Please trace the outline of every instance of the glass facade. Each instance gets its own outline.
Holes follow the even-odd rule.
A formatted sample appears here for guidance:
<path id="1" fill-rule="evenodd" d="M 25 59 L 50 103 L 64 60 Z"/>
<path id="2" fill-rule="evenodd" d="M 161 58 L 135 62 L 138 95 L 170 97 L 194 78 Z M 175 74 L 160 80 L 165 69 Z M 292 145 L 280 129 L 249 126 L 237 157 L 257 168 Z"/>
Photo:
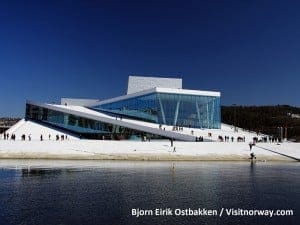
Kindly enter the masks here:
<path id="1" fill-rule="evenodd" d="M 118 140 L 125 139 L 136 139 L 153 138 L 157 139 L 162 137 L 156 135 L 150 134 L 120 126 L 102 122 L 86 118 L 81 117 L 67 113 L 62 112 L 26 103 L 26 110 L 25 119 L 30 120 L 61 129 L 68 131 L 83 138 L 96 139 L 114 139 Z"/>
<path id="2" fill-rule="evenodd" d="M 92 108 L 92 109 L 116 115 L 128 117 L 160 124 L 189 127 L 215 129 L 219 129 L 221 125 L 220 104 L 220 97 L 210 96 L 203 96 L 182 94 L 160 93 L 153 93 L 145 95 L 134 97 L 110 103 L 99 105 Z"/>

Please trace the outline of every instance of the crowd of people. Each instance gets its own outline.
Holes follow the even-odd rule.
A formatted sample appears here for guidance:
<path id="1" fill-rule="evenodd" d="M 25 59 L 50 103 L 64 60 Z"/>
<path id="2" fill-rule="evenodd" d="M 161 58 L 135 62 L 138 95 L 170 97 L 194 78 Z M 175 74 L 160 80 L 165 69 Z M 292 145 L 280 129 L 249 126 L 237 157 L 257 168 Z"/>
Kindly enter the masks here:
<path id="1" fill-rule="evenodd" d="M 196 137 L 195 140 L 197 142 L 203 142 L 204 140 L 203 136 L 198 136 L 200 137 Z"/>
<path id="2" fill-rule="evenodd" d="M 15 142 L 16 138 L 16 135 L 14 134 L 10 135 L 9 133 L 4 132 L 3 135 L 4 140 L 14 140 Z M 56 134 L 55 139 L 56 141 L 63 140 L 61 141 L 68 140 L 68 136 L 66 135 L 60 134 L 62 135 Z M 21 140 L 24 141 L 26 140 L 26 135 L 24 134 L 21 135 Z M 32 138 L 30 133 L 27 137 L 27 140 L 30 141 L 31 141 Z M 42 133 L 40 136 L 40 141 L 43 141 L 44 139 L 44 137 Z M 51 134 L 48 135 L 48 140 L 52 140 L 51 138 Z"/>
<path id="3" fill-rule="evenodd" d="M 172 131 L 183 131 L 183 127 L 179 126 L 173 126 Z"/>
<path id="4" fill-rule="evenodd" d="M 278 138 L 279 137 L 269 136 L 265 136 L 260 139 L 262 140 L 256 140 L 261 142 L 268 143 L 266 142 L 272 143 L 277 142 L 275 143 L 282 142 L 281 138 L 280 137 Z"/>
<path id="5" fill-rule="evenodd" d="M 235 141 L 235 137 L 231 136 L 233 137 L 225 136 L 224 137 L 220 135 L 218 137 L 218 141 L 223 142 L 231 142 L 229 141 L 233 142 Z M 245 136 L 241 137 L 240 136 L 236 138 L 236 141 L 239 142 L 245 142 Z"/>

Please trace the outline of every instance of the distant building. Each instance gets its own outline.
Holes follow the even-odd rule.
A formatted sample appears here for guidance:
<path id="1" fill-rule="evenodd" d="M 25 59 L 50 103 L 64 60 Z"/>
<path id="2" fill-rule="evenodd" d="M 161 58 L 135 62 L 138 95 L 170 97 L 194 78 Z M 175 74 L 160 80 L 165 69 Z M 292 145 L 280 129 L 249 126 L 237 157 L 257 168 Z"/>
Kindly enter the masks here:
<path id="1" fill-rule="evenodd" d="M 287 113 L 289 114 L 286 114 L 292 118 L 298 118 L 299 119 L 300 118 L 300 114 Z"/>
<path id="2" fill-rule="evenodd" d="M 0 118 L 0 133 L 2 133 L 9 129 L 11 127 L 15 124 L 21 119 L 17 118 Z"/>
<path id="3" fill-rule="evenodd" d="M 294 118 L 300 118 L 300 114 L 291 114 L 291 117 Z"/>

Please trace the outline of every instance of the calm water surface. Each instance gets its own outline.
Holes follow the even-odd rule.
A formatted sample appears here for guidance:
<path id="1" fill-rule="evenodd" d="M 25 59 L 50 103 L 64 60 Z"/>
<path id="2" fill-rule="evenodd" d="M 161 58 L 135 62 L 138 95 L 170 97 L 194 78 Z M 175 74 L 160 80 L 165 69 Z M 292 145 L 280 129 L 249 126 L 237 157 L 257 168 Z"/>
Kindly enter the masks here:
<path id="1" fill-rule="evenodd" d="M 298 224 L 299 220 L 300 198 L 300 163 L 277 163 L 259 162 L 254 164 L 230 162 L 157 162 L 83 161 L 28 161 L 9 160 L 0 162 L 0 225 L 13 224 L 122 224 L 278 224 Z M 277 217 L 225 216 L 180 217 L 176 216 L 147 216 L 137 218 L 131 215 L 132 208 L 150 209 L 161 208 L 181 209 L 190 208 L 195 209 L 202 208 L 219 210 L 223 207 L 227 208 L 258 209 L 293 209 L 294 216 Z"/>

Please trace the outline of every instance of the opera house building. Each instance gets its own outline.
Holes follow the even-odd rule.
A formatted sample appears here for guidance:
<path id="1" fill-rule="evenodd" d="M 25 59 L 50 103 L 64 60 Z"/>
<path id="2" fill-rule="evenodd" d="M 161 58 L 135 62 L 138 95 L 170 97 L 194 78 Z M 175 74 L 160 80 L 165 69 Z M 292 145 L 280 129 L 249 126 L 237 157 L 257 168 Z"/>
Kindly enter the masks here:
<path id="1" fill-rule="evenodd" d="M 194 136 L 164 129 L 164 126 L 183 127 L 207 129 L 220 129 L 221 125 L 220 92 L 196 90 L 188 90 L 182 88 L 182 79 L 174 78 L 165 78 L 134 76 L 129 76 L 127 91 L 126 95 L 104 100 L 92 99 L 61 98 L 61 104 L 38 103 L 31 101 L 26 101 L 26 108 L 25 121 L 29 121 L 71 135 L 87 139 L 110 139 L 108 140 L 138 139 L 145 136 L 157 139 L 164 138 L 172 138 L 177 140 L 190 141 L 194 140 Z"/>

